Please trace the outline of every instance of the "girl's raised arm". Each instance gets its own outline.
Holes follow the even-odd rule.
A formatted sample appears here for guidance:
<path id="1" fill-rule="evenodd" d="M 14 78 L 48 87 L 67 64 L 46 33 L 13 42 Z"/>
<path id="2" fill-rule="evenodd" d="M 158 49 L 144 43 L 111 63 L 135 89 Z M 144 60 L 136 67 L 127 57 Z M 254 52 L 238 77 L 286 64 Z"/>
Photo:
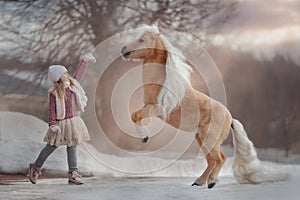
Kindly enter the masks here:
<path id="1" fill-rule="evenodd" d="M 91 62 L 95 63 L 96 61 L 95 57 L 91 54 L 90 53 L 85 55 L 80 59 L 80 62 L 73 76 L 75 80 L 76 79 L 79 83 L 82 80 L 86 72 L 89 62 Z"/>

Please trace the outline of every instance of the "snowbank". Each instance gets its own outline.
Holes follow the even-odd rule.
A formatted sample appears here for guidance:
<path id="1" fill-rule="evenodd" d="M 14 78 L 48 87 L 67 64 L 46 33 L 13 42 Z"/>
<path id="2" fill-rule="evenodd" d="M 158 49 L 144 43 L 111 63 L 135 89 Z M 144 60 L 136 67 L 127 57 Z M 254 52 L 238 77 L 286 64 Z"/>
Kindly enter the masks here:
<path id="1" fill-rule="evenodd" d="M 29 163 L 28 162 L 34 159 L 39 149 L 43 148 L 42 138 L 44 134 L 48 127 L 46 123 L 32 116 L 19 113 L 11 112 L 0 112 L 0 172 L 11 173 L 18 173 L 23 172 L 27 167 Z"/>

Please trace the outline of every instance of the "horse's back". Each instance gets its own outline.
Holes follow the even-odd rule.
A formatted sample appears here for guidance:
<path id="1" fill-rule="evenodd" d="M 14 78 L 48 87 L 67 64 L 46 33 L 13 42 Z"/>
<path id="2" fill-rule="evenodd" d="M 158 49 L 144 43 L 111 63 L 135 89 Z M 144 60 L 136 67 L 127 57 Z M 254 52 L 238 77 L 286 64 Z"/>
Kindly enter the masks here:
<path id="1" fill-rule="evenodd" d="M 194 131 L 195 129 L 199 129 L 203 131 L 208 131 L 209 127 L 212 127 L 212 129 L 221 129 L 230 127 L 232 121 L 232 117 L 228 109 L 224 105 L 205 94 L 196 90 L 187 91 L 186 95 L 178 107 L 173 110 L 169 115 L 167 122 L 174 127 L 187 131 Z"/>

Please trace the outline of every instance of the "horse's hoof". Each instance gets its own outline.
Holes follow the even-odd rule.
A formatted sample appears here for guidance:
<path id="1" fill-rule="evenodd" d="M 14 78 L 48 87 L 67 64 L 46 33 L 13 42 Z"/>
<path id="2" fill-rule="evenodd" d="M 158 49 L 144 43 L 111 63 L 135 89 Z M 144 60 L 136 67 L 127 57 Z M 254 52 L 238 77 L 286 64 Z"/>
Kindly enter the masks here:
<path id="1" fill-rule="evenodd" d="M 190 186 L 201 186 L 205 185 L 206 182 L 203 183 L 203 182 L 198 183 L 200 182 L 195 182 Z"/>
<path id="2" fill-rule="evenodd" d="M 208 182 L 208 187 L 209 189 L 213 188 L 216 184 L 216 182 L 210 182 L 209 184 Z"/>
<path id="3" fill-rule="evenodd" d="M 147 135 L 146 137 L 142 138 L 142 143 L 146 143 L 148 141 L 149 137 Z"/>

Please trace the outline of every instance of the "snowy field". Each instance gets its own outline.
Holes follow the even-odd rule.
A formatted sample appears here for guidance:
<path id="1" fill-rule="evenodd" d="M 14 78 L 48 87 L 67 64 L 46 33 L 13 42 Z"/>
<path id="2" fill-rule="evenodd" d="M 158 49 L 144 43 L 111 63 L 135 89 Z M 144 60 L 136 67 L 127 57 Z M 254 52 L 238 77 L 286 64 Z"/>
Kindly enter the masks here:
<path id="1" fill-rule="evenodd" d="M 167 199 L 181 199 L 185 200 L 192 199 L 204 200 L 209 199 L 216 199 L 231 200 L 235 199 L 244 200 L 254 200 L 252 199 L 261 200 L 290 200 L 288 199 L 298 200 L 300 193 L 299 186 L 300 178 L 299 174 L 287 182 L 270 183 L 254 185 L 239 184 L 234 180 L 233 176 L 220 176 L 220 184 L 209 190 L 206 186 L 201 187 L 189 186 L 193 182 L 193 178 L 180 177 L 174 178 L 142 177 L 144 178 L 124 178 L 101 177 L 83 178 L 84 185 L 78 186 L 71 186 L 66 184 L 67 179 L 43 179 L 36 186 L 28 182 L 11 182 L 10 185 L 0 185 L 0 199 L 25 199 L 23 200 L 36 199 L 63 200 L 69 199 L 76 200 L 87 199 L 85 200 L 100 199 L 119 199 L 127 200 L 138 199 L 142 200 Z M 298 173 L 300 169 L 297 168 Z"/>
<path id="2" fill-rule="evenodd" d="M 201 157 L 189 159 L 179 160 L 170 164 L 170 159 L 162 157 L 158 158 L 143 156 L 127 157 L 126 155 L 121 157 L 102 154 L 94 149 L 94 147 L 87 143 L 78 147 L 78 165 L 82 173 L 89 175 L 93 174 L 95 176 L 83 178 L 84 185 L 80 186 L 68 186 L 66 178 L 40 179 L 37 185 L 32 185 L 27 179 L 15 181 L 5 181 L 0 184 L 0 200 L 5 199 L 98 199 L 114 199 L 118 198 L 127 199 L 240 199 L 299 199 L 300 192 L 299 188 L 300 182 L 300 165 L 290 163 L 298 163 L 300 157 L 296 156 L 284 159 L 285 164 L 277 164 L 279 168 L 284 171 L 288 171 L 290 175 L 290 179 L 284 182 L 268 183 L 254 185 L 246 184 L 238 184 L 232 174 L 231 169 L 233 158 L 229 157 L 221 171 L 219 183 L 212 189 L 207 189 L 207 186 L 195 187 L 190 186 L 206 167 L 206 163 Z M 18 113 L 0 112 L 0 173 L 22 173 L 26 172 L 29 162 L 33 162 L 41 149 L 45 144 L 41 142 L 47 128 L 47 124 L 34 117 Z M 60 148 L 46 161 L 44 174 L 53 174 L 65 176 L 67 166 L 65 148 Z M 282 154 L 269 150 L 261 154 L 274 160 L 281 160 L 280 155 Z M 114 169 L 104 164 L 106 163 L 117 166 L 119 165 L 122 171 Z M 129 171 L 152 171 L 145 173 L 134 174 Z M 230 155 L 230 149 L 227 149 L 227 155 Z M 150 170 L 162 168 L 159 170 Z"/>

